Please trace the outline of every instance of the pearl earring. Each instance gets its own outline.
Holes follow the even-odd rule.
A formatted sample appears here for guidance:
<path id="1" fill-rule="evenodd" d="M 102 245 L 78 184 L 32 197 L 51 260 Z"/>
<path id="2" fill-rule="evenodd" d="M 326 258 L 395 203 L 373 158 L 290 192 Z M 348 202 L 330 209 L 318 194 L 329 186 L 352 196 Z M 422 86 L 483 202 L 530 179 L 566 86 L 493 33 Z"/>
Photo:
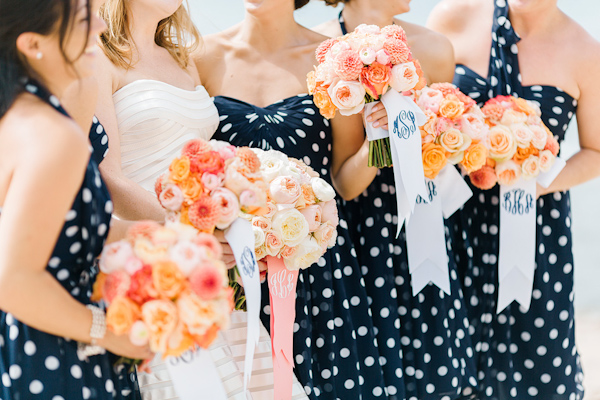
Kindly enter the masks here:
<path id="1" fill-rule="evenodd" d="M 43 58 L 43 54 L 41 51 L 36 54 L 36 59 L 41 60 Z"/>

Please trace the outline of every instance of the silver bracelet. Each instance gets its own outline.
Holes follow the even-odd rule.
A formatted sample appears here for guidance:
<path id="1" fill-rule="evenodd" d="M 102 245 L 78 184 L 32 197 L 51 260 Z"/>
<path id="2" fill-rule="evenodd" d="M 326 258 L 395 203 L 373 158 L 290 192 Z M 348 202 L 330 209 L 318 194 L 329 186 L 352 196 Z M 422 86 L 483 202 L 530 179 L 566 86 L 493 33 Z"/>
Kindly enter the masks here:
<path id="1" fill-rule="evenodd" d="M 90 331 L 91 343 L 93 346 L 97 346 L 97 341 L 103 339 L 106 333 L 106 317 L 104 311 L 97 307 L 93 305 L 89 305 L 85 306 L 92 312 L 92 325 Z"/>

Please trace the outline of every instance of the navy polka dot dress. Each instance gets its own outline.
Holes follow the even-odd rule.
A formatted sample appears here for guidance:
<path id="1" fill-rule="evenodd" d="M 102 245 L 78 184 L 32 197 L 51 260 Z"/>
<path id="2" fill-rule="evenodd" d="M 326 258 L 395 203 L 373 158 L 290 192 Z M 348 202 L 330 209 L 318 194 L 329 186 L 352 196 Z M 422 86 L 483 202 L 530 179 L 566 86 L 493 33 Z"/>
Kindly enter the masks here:
<path id="1" fill-rule="evenodd" d="M 378 342 L 375 328 L 372 323 L 372 315 L 379 315 L 382 311 L 371 306 L 356 257 L 356 253 L 348 232 L 348 225 L 346 217 L 341 209 L 337 245 L 331 249 L 314 265 L 300 272 L 297 289 L 296 310 L 296 321 L 294 325 L 294 351 L 295 371 L 298 379 L 311 399 L 341 399 L 345 400 L 383 398 L 388 391 L 379 347 L 390 345 Z M 226 141 L 237 146 L 248 146 L 281 151 L 291 157 L 301 159 L 321 174 L 322 178 L 330 182 L 331 138 L 331 128 L 307 94 L 288 98 L 263 108 L 234 99 L 220 96 L 215 97 L 215 104 L 219 110 L 221 123 L 213 138 Z M 268 329 L 269 325 L 268 289 L 266 283 L 263 287 L 263 323 Z M 398 369 L 395 373 L 402 377 L 402 370 Z"/>
<path id="2" fill-rule="evenodd" d="M 575 343 L 573 298 L 573 264 L 570 201 L 568 192 L 548 194 L 537 201 L 537 251 L 532 303 L 527 313 L 515 302 L 500 314 L 496 314 L 498 284 L 499 214 L 498 186 L 491 190 L 483 191 L 471 186 L 474 196 L 455 217 L 454 240 L 464 286 L 478 365 L 480 398 L 502 400 L 512 398 L 521 400 L 536 399 L 579 399 L 583 397 L 582 372 Z M 465 66 L 457 66 L 454 84 L 481 104 L 497 95 L 512 95 L 534 101 L 541 107 L 543 121 L 559 140 L 563 140 L 569 123 L 576 110 L 577 101 L 558 88 L 547 86 L 522 87 L 518 59 L 518 37 L 508 19 L 508 6 L 504 0 L 496 0 L 489 74 L 487 80 Z"/>
<path id="3" fill-rule="evenodd" d="M 89 134 L 89 138 L 91 145 L 93 149 L 92 158 L 98 166 L 103 160 L 107 154 L 109 149 L 108 140 L 108 136 L 103 126 L 99 121 L 96 116 L 94 116 L 92 125 Z"/>
<path id="4" fill-rule="evenodd" d="M 82 360 L 77 357 L 77 342 L 45 333 L 30 327 L 19 321 L 11 314 L 0 311 L 0 400 L 27 400 L 31 399 L 50 400 L 93 399 L 103 400 L 116 399 L 140 399 L 135 372 L 129 375 L 125 366 L 114 366 L 117 357 L 108 353 Z M 66 215 L 64 225 L 46 269 L 76 300 L 84 304 L 89 304 L 94 280 L 97 273 L 92 263 L 100 253 L 108 232 L 112 209 L 112 204 L 95 162 L 89 161 L 81 188 L 75 199 L 71 209 Z M 66 115 L 57 98 L 46 92 L 40 85 L 31 82 L 26 85 L 26 90 L 46 101 L 60 112 Z"/>
<path id="5" fill-rule="evenodd" d="M 392 168 L 379 169 L 375 179 L 363 194 L 352 201 L 343 203 L 344 213 L 349 216 L 348 225 L 356 247 L 369 302 L 373 310 L 373 322 L 377 338 L 379 356 L 377 361 L 382 367 L 387 385 L 384 398 L 415 400 L 447 400 L 468 397 L 476 386 L 475 366 L 469 331 L 469 323 L 453 254 L 448 241 L 448 247 L 451 294 L 447 295 L 436 286 L 429 284 L 417 296 L 413 296 L 407 257 L 406 236 L 404 228 L 396 240 L 397 220 L 396 193 Z M 346 33 L 344 22 L 340 15 L 341 30 Z"/>

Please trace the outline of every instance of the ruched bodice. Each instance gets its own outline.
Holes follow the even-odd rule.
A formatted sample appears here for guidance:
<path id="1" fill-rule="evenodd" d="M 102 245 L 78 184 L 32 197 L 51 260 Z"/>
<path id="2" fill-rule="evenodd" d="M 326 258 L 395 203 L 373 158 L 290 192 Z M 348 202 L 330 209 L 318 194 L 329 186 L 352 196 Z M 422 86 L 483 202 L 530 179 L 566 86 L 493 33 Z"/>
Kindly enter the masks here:
<path id="1" fill-rule="evenodd" d="M 150 80 L 137 80 L 123 87 L 114 93 L 113 97 L 120 136 L 120 148 L 123 174 L 148 190 L 153 190 L 156 178 L 167 170 L 171 161 L 179 152 L 185 142 L 195 138 L 210 139 L 219 123 L 218 113 L 212 99 L 203 86 L 197 86 L 194 91 L 185 90 L 160 81 Z"/>

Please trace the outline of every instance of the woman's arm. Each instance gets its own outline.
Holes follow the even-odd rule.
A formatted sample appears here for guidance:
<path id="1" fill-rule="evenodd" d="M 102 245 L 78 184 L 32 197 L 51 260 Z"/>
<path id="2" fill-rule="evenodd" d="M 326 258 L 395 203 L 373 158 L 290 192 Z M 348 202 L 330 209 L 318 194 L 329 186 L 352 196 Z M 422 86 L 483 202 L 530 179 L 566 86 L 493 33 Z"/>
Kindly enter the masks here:
<path id="1" fill-rule="evenodd" d="M 0 222 L 0 309 L 13 315 L 25 324 L 50 334 L 67 337 L 82 342 L 90 342 L 91 312 L 73 298 L 45 269 L 63 226 L 65 217 L 80 187 L 89 155 L 87 139 L 74 124 L 46 106 L 35 108 L 27 120 L 20 119 L 13 128 L 18 129 L 22 138 L 15 150 L 21 152 L 13 172 L 11 181 L 6 197 Z M 128 339 L 108 334 L 100 344 L 121 354 L 138 358 L 150 356 L 146 349 L 127 345 Z M 67 264 L 58 268 L 68 268 Z M 31 132 L 44 132 L 39 135 Z M 2 127 L 10 129 L 10 125 Z"/>
<path id="2" fill-rule="evenodd" d="M 149 192 L 123 174 L 121 167 L 120 136 L 113 99 L 112 97 L 115 87 L 113 78 L 117 70 L 103 55 L 98 55 L 101 60 L 98 76 L 98 104 L 96 115 L 104 127 L 109 138 L 110 150 L 100 166 L 103 177 L 111 193 L 115 209 L 115 215 L 126 220 L 138 220 L 147 219 L 159 221 L 164 221 L 165 215 L 164 209 L 160 205 L 154 193 Z"/>

